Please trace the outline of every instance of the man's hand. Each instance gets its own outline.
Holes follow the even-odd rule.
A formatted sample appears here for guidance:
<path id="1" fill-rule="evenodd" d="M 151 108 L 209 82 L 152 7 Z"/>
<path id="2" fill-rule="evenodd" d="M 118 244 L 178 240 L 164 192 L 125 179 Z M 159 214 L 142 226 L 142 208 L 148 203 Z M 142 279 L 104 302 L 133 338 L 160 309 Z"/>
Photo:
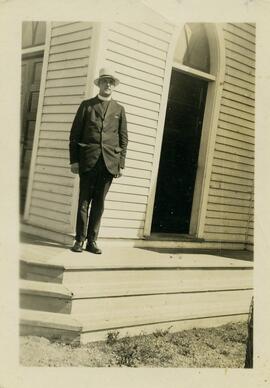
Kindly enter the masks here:
<path id="1" fill-rule="evenodd" d="M 78 174 L 79 172 L 79 163 L 74 163 L 70 165 L 71 171 L 73 174 Z"/>
<path id="2" fill-rule="evenodd" d="M 123 174 L 123 170 L 125 169 L 120 168 L 120 172 L 118 174 L 114 175 L 114 178 L 118 178 L 122 176 Z"/>

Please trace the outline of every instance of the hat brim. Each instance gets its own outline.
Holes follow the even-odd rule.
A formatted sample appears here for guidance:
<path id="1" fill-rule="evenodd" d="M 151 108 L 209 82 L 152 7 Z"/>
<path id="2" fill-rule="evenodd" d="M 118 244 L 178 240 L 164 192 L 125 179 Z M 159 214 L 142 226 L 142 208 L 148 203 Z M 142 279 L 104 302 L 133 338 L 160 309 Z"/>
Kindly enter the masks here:
<path id="1" fill-rule="evenodd" d="M 109 77 L 105 76 L 101 76 L 103 77 L 99 77 L 94 80 L 94 84 L 97 86 L 99 86 L 99 80 L 101 79 L 108 78 L 112 78 L 115 82 L 115 86 L 118 86 L 120 84 L 120 80 L 114 77 L 108 76 Z"/>

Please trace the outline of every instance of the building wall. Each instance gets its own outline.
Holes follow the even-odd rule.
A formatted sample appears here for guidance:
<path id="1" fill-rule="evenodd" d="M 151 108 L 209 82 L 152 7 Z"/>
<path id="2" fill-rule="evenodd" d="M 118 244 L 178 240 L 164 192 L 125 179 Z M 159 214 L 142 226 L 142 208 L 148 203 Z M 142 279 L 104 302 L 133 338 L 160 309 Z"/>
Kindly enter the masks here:
<path id="1" fill-rule="evenodd" d="M 161 113 L 164 107 L 161 103 L 166 92 L 166 79 L 172 60 L 171 51 L 175 28 L 166 22 L 151 24 L 128 25 L 121 23 L 112 23 L 102 35 L 97 47 L 93 47 L 93 27 L 91 23 L 53 23 L 50 41 L 44 96 L 37 146 L 37 153 L 33 163 L 33 182 L 30 186 L 29 218 L 27 222 L 53 230 L 68 233 L 72 232 L 76 209 L 77 181 L 69 171 L 68 150 L 68 138 L 72 120 L 81 100 L 87 97 L 87 85 L 93 81 L 93 75 L 88 75 L 91 65 L 91 49 L 94 49 L 92 55 L 97 55 L 99 64 L 105 62 L 115 64 L 122 82 L 115 91 L 114 98 L 125 106 L 128 121 L 129 141 L 125 172 L 124 176 L 114 181 L 107 197 L 100 235 L 102 237 L 139 238 L 143 236 L 147 209 L 150 197 L 151 181 L 155 173 L 154 166 L 163 117 Z M 254 156 L 255 27 L 249 24 L 225 24 L 223 29 L 226 53 L 225 64 L 226 71 L 218 122 L 203 237 L 208 240 L 238 241 L 251 243 L 253 234 L 252 212 Z"/>
<path id="2" fill-rule="evenodd" d="M 164 87 L 164 81 L 167 58 L 173 31 L 173 27 L 165 23 L 154 26 L 145 24 L 127 25 L 120 23 L 115 23 L 109 27 L 107 43 L 105 47 L 104 60 L 115 66 L 121 79 L 121 83 L 114 93 L 114 97 L 125 106 L 128 124 L 129 140 L 125 172 L 122 178 L 114 181 L 106 200 L 106 207 L 102 221 L 101 236 L 106 237 L 124 237 L 135 238 L 143 236 L 147 205 L 149 200 L 150 183 L 153 167 L 155 148 L 157 139 L 158 121 L 160 117 L 161 100 Z"/>
<path id="3" fill-rule="evenodd" d="M 91 23 L 52 23 L 48 44 L 49 52 L 44 64 L 46 71 L 41 92 L 41 118 L 37 120 L 36 137 L 33 153 L 33 165 L 28 192 L 28 212 L 27 219 L 28 223 L 50 229 L 67 233 L 72 232 L 72 224 L 73 220 L 72 207 L 74 196 L 75 177 L 70 171 L 69 164 L 68 141 L 71 124 L 79 104 L 85 97 L 86 92 L 89 58 L 91 50 L 93 27 Z"/>
<path id="4" fill-rule="evenodd" d="M 254 154 L 255 88 L 255 26 L 246 24 L 224 24 L 225 62 L 225 80 L 223 88 L 215 146 L 204 232 L 204 237 L 208 240 L 245 241 L 251 244 L 253 240 L 253 197 L 254 175 Z"/>

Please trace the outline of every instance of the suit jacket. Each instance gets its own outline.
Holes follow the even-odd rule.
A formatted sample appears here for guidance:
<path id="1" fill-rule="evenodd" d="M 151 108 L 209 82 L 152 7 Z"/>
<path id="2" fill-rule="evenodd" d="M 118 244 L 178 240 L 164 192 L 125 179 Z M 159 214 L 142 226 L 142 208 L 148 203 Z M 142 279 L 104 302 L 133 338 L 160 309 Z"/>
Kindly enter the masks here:
<path id="1" fill-rule="evenodd" d="M 90 170 L 94 166 L 100 155 L 102 153 L 106 167 L 111 174 L 115 175 L 119 173 L 120 167 L 124 169 L 128 140 L 126 117 L 124 107 L 119 104 L 115 100 L 111 100 L 105 114 L 100 101 L 97 97 L 82 101 L 75 116 L 71 129 L 69 146 L 70 154 L 70 164 L 78 162 L 80 174 Z"/>

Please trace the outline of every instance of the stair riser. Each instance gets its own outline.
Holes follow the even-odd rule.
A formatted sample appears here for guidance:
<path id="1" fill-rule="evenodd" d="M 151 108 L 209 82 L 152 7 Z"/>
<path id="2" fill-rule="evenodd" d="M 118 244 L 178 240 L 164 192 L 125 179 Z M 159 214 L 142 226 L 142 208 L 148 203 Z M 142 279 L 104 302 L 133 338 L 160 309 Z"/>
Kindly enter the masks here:
<path id="1" fill-rule="evenodd" d="M 33 310 L 53 312 L 65 314 L 70 314 L 72 307 L 72 301 L 67 299 L 47 296 L 41 295 L 35 295 L 27 293 L 21 293 L 20 298 L 20 308 L 28 310 Z"/>
<path id="2" fill-rule="evenodd" d="M 119 316 L 142 317 L 146 314 L 161 315 L 166 311 L 170 315 L 174 315 L 180 313 L 186 315 L 208 311 L 219 311 L 221 302 L 223 310 L 229 313 L 248 312 L 249 305 L 252 293 L 252 290 L 242 290 L 238 291 L 212 292 L 197 293 L 152 295 L 129 296 L 131 297 L 93 298 L 74 299 L 71 301 L 54 297 L 25 294 L 21 294 L 21 308 L 25 309 L 43 311 L 66 314 L 92 314 L 96 317 L 102 317 L 105 319 L 114 319 Z"/>
<path id="3" fill-rule="evenodd" d="M 115 327 L 97 331 L 87 332 L 73 331 L 48 327 L 47 328 L 45 323 L 44 326 L 29 324 L 25 323 L 20 325 L 20 335 L 24 336 L 31 335 L 41 336 L 54 341 L 60 341 L 69 344 L 77 344 L 81 343 L 84 344 L 95 341 L 105 341 L 108 333 L 116 331 L 119 332 L 119 338 L 127 335 L 132 336 L 143 334 L 150 334 L 158 330 L 165 330 L 169 329 L 171 333 L 194 328 L 205 328 L 214 327 L 233 322 L 246 322 L 247 320 L 248 314 L 236 314 L 238 315 L 226 316 L 218 316 L 196 319 L 174 321 L 161 323 L 142 325 L 137 325 L 123 328 Z"/>
<path id="4" fill-rule="evenodd" d="M 124 283 L 133 283 L 138 281 L 142 281 L 146 283 L 151 282 L 163 282 L 172 283 L 186 281 L 190 280 L 196 282 L 196 278 L 207 283 L 215 280 L 219 282 L 223 280 L 232 281 L 235 279 L 236 284 L 239 279 L 252 279 L 252 269 L 212 269 L 195 269 L 152 269 L 138 270 L 134 269 L 124 270 L 93 270 L 77 271 L 65 270 L 63 278 L 63 284 L 68 286 L 70 284 L 75 283 L 79 284 L 86 283 L 97 283 L 104 284 L 114 282 L 119 284 Z"/>
<path id="5" fill-rule="evenodd" d="M 63 268 L 53 267 L 49 267 L 37 264 L 33 264 L 21 263 L 21 278 L 24 279 L 38 281 L 42 281 L 46 282 L 57 283 L 59 284 L 63 282 L 63 278 L 64 270 Z"/>
<path id="6" fill-rule="evenodd" d="M 203 318 L 180 321 L 173 321 L 169 322 L 135 326 L 122 328 L 113 327 L 109 329 L 97 331 L 89 332 L 81 332 L 80 342 L 83 344 L 96 341 L 105 341 L 109 332 L 119 332 L 119 338 L 126 336 L 136 336 L 142 334 L 151 334 L 159 330 L 169 330 L 170 333 L 172 333 L 195 328 L 206 328 L 215 327 L 229 323 L 238 322 L 246 322 L 248 318 L 248 314 L 237 314 L 235 315 Z"/>
<path id="7" fill-rule="evenodd" d="M 128 297 L 106 298 L 82 299 L 74 299 L 72 302 L 71 314 L 88 314 L 92 313 L 105 319 L 117 318 L 119 316 L 139 317 L 143 318 L 145 314 L 161 315 L 163 312 L 168 311 L 168 315 L 180 313 L 184 316 L 198 312 L 199 316 L 207 311 L 219 311 L 222 304 L 222 309 L 228 313 L 247 312 L 249 307 L 252 294 L 252 290 L 242 290 L 240 291 L 214 292 L 206 293 L 167 294 L 161 295 L 134 296 Z"/>

